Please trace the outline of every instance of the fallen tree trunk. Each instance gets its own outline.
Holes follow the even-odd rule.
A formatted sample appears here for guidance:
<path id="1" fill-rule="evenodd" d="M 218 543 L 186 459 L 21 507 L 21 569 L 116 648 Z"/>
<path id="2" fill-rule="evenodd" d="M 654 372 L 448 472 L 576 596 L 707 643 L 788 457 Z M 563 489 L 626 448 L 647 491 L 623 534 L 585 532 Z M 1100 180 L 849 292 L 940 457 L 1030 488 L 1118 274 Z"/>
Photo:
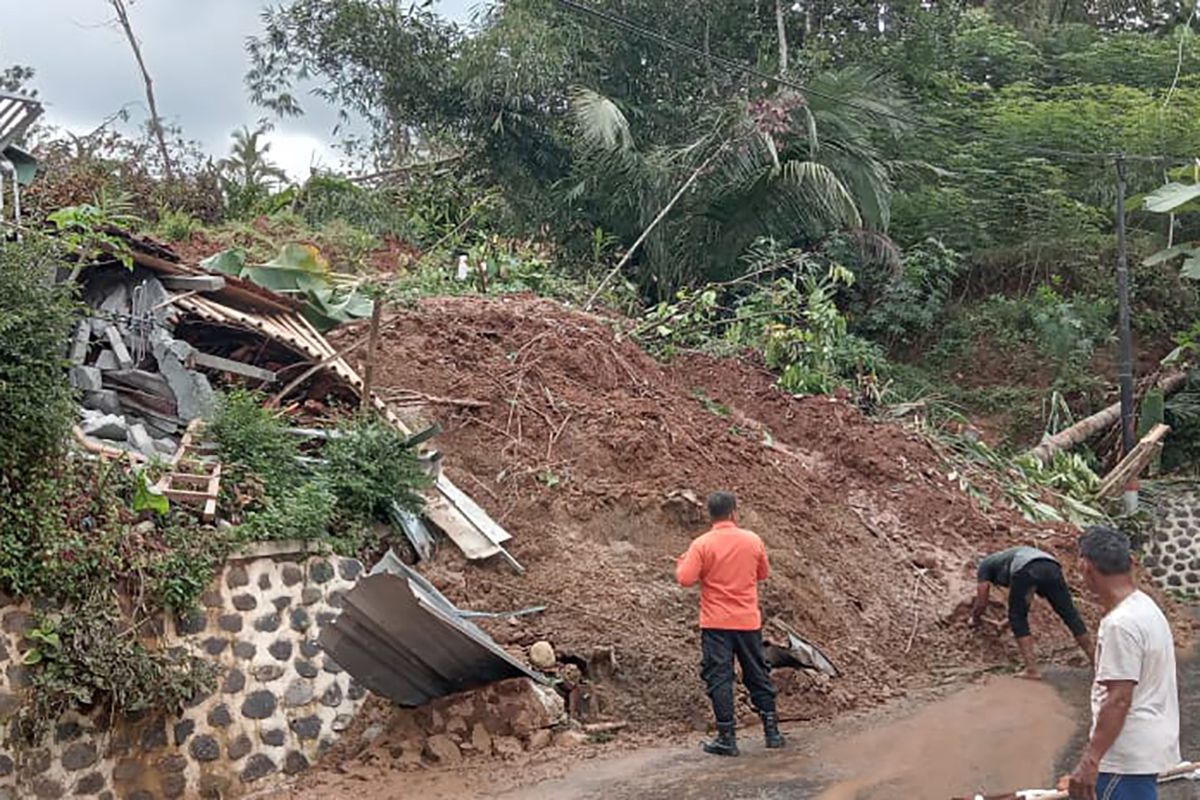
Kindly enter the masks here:
<path id="1" fill-rule="evenodd" d="M 1112 426 L 1120 422 L 1120 403 L 1117 402 L 1046 439 L 1036 447 L 1028 451 L 1027 455 L 1031 456 L 1045 464 L 1058 453 L 1075 447 Z M 1167 396 L 1177 391 L 1184 385 L 1186 378 L 1185 373 L 1173 373 L 1160 379 L 1157 385 Z"/>

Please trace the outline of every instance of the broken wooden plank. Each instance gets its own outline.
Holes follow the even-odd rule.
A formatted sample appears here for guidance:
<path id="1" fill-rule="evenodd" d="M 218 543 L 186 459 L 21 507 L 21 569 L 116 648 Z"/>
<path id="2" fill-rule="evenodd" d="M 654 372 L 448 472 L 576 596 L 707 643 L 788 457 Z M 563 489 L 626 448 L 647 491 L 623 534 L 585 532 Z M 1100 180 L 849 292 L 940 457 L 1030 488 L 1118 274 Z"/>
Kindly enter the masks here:
<path id="1" fill-rule="evenodd" d="M 1099 499 L 1114 496 L 1121 491 L 1145 469 L 1162 447 L 1162 440 L 1171 428 L 1161 423 L 1153 427 L 1101 482 L 1096 494 Z"/>
<path id="2" fill-rule="evenodd" d="M 128 370 L 134 366 L 134 361 L 123 339 L 120 329 L 115 325 L 109 325 L 106 330 L 106 335 L 112 350 L 121 369 Z"/>
<path id="3" fill-rule="evenodd" d="M 218 461 L 215 465 L 207 487 L 209 498 L 205 503 L 202 513 L 202 518 L 205 522 L 212 523 L 215 519 L 217 504 L 220 488 L 220 481 L 222 470 L 221 464 Z"/>
<path id="4" fill-rule="evenodd" d="M 189 366 L 196 366 L 208 368 L 252 378 L 263 382 L 272 383 L 276 380 L 276 373 L 270 370 L 218 356 L 197 351 L 191 355 Z"/>
<path id="5" fill-rule="evenodd" d="M 224 277 L 219 275 L 159 275 L 159 280 L 165 288 L 178 291 L 192 291 L 203 292 L 220 291 L 226 287 L 226 281 Z"/>

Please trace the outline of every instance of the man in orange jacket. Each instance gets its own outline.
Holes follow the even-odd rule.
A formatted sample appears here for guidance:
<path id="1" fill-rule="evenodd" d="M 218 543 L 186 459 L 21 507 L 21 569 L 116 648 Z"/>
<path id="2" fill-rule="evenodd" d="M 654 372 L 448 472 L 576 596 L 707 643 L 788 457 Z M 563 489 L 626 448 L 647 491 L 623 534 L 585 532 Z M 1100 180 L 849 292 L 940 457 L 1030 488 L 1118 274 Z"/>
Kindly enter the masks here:
<path id="1" fill-rule="evenodd" d="M 755 533 L 739 528 L 736 523 L 736 498 L 731 492 L 712 493 L 707 503 L 713 528 L 693 541 L 687 552 L 677 560 L 676 577 L 680 586 L 691 587 L 699 581 L 701 588 L 702 675 L 715 713 L 718 737 L 704 744 L 703 749 L 712 755 L 738 756 L 733 686 L 735 657 L 741 665 L 744 683 L 761 718 L 767 748 L 783 748 L 785 741 L 779 731 L 775 700 L 776 694 L 763 653 L 757 584 L 769 576 L 769 564 L 763 542 Z"/>

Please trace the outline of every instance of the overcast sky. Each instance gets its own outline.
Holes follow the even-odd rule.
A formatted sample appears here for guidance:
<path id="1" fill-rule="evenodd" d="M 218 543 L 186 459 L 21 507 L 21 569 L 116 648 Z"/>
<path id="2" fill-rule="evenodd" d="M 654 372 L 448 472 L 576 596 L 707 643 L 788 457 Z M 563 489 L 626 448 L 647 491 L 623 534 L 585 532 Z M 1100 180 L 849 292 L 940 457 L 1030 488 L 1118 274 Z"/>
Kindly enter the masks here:
<path id="1" fill-rule="evenodd" d="M 166 120 L 181 125 L 188 138 L 200 140 L 209 152 L 224 155 L 231 131 L 243 124 L 251 125 L 265 112 L 249 104 L 243 81 L 247 63 L 243 40 L 259 31 L 262 0 L 137 0 L 131 8 L 131 19 L 153 80 L 160 112 Z M 114 18 L 107 0 L 0 0 L 0 68 L 16 63 L 36 68 L 35 85 L 45 106 L 47 121 L 79 133 L 88 132 L 127 103 L 135 123 L 146 119 L 143 85 L 129 46 L 120 32 L 104 24 Z M 297 178 L 307 177 L 310 164 L 336 165 L 338 158 L 329 145 L 336 112 L 310 97 L 304 103 L 308 113 L 301 119 L 279 121 L 271 134 L 272 158 Z M 480 0 L 434 0 L 441 13 L 464 22 Z"/>

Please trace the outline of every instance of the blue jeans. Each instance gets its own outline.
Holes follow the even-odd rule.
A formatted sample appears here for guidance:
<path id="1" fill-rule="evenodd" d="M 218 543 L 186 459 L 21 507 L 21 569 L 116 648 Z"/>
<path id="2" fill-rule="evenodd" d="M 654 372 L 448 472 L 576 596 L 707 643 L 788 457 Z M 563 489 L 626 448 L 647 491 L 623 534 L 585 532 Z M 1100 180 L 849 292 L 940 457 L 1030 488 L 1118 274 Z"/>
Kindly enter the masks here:
<path id="1" fill-rule="evenodd" d="M 1097 800 L 1158 800 L 1157 775 L 1120 775 L 1108 773 L 1100 773 L 1097 788 Z"/>

